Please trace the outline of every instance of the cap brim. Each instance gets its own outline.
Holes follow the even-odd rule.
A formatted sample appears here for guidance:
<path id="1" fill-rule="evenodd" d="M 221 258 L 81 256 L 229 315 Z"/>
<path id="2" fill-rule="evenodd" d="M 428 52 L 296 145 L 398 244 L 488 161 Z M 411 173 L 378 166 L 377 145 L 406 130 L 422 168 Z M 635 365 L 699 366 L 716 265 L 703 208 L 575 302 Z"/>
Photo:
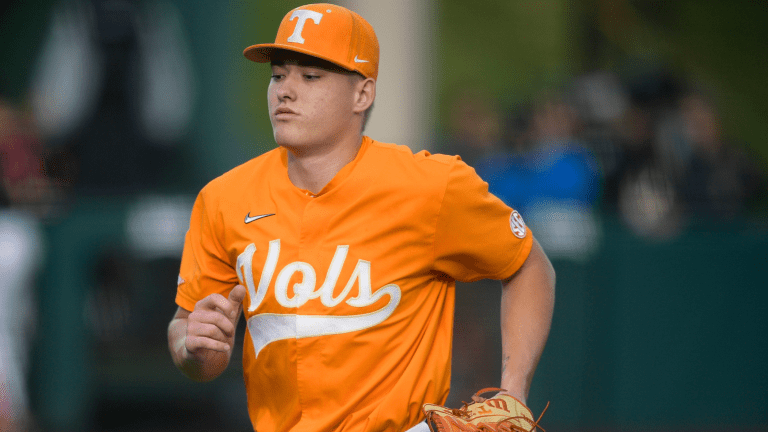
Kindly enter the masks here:
<path id="1" fill-rule="evenodd" d="M 290 45 L 285 45 L 273 43 L 267 44 L 259 44 L 250 46 L 244 50 L 243 55 L 249 60 L 260 63 L 267 63 L 271 61 L 273 52 L 276 50 L 284 50 L 296 52 L 318 58 L 334 64 L 346 70 L 354 72 L 356 71 L 328 57 L 319 55 L 311 51 Z"/>

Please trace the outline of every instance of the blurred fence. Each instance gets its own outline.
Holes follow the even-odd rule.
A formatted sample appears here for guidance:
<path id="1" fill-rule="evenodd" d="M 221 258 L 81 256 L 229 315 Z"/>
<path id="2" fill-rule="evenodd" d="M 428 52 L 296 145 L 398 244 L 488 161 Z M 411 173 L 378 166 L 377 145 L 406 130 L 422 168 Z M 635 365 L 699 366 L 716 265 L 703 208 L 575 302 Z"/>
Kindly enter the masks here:
<path id="1" fill-rule="evenodd" d="M 647 241 L 633 235 L 618 222 L 608 217 L 602 219 L 603 237 L 599 251 L 587 262 L 554 261 L 558 279 L 555 312 L 550 338 L 539 365 L 530 396 L 530 405 L 536 414 L 550 401 L 551 405 L 542 423 L 547 430 L 652 430 L 669 431 L 720 430 L 765 430 L 768 426 L 768 339 L 768 301 L 764 270 L 768 231 L 746 223 L 719 225 L 701 222 L 691 226 L 679 237 L 667 242 Z M 465 354 L 473 371 L 483 371 L 485 361 L 494 363 L 485 380 L 461 387 L 460 395 L 455 381 L 450 398 L 454 404 L 466 399 L 480 385 L 495 385 L 500 372 L 497 304 L 500 294 L 496 283 L 485 292 L 467 284 L 458 286 L 457 297 L 456 351 L 453 359 Z M 470 346 L 464 340 L 483 336 L 462 334 L 462 326 L 472 319 L 485 321 L 485 331 L 493 332 L 482 351 L 459 351 Z M 482 304 L 473 305 L 479 295 Z M 461 372 L 465 377 L 474 372 Z"/>
<path id="2" fill-rule="evenodd" d="M 558 263 L 558 298 L 550 343 L 544 355 L 533 394 L 535 406 L 543 407 L 543 400 L 553 400 L 551 424 L 578 425 L 580 429 L 635 430 L 688 430 L 763 429 L 768 427 L 768 341 L 765 337 L 768 326 L 768 298 L 763 267 L 766 260 L 768 232 L 743 224 L 690 226 L 686 233 L 666 243 L 646 242 L 629 234 L 619 225 L 606 220 L 602 247 L 594 259 L 582 266 Z"/>

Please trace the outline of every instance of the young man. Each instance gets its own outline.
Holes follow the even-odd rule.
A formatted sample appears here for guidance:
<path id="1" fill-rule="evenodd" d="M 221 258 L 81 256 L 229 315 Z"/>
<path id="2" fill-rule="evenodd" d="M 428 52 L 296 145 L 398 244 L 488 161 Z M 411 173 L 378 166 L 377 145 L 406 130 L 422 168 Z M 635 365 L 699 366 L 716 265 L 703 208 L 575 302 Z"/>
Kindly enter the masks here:
<path id="1" fill-rule="evenodd" d="M 459 158 L 420 152 L 414 155 L 408 147 L 376 142 L 362 133 L 368 111 L 375 98 L 379 51 L 373 28 L 361 16 L 329 3 L 302 6 L 288 13 L 280 25 L 275 43 L 250 46 L 243 54 L 252 61 L 273 63 L 268 93 L 269 114 L 278 148 L 241 165 L 209 183 L 197 197 L 185 243 L 176 300 L 179 308 L 169 327 L 169 346 L 176 365 L 189 377 L 202 381 L 214 379 L 226 369 L 234 343 L 236 323 L 243 312 L 247 321 L 243 360 L 250 418 L 258 431 L 398 431 L 426 429 L 422 405 L 445 402 L 449 387 L 455 280 L 469 281 L 490 278 L 504 281 L 501 311 L 504 364 L 500 387 L 524 402 L 550 327 L 554 296 L 554 271 L 519 214 L 488 193 L 486 184 Z"/>

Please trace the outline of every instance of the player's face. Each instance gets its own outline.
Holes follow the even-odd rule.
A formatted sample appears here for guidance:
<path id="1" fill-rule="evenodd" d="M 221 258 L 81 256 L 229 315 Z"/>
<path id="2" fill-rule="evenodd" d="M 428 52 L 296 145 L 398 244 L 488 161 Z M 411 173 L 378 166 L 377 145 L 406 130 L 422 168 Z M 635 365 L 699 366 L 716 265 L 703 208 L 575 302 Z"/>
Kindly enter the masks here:
<path id="1" fill-rule="evenodd" d="M 354 76 L 344 72 L 330 64 L 307 56 L 293 55 L 284 59 L 272 60 L 272 76 L 268 90 L 268 107 L 274 135 L 277 144 L 285 147 L 298 149 L 310 146 L 332 145 L 349 136 L 360 133 L 360 125 L 354 114 L 355 104 L 355 81 Z"/>

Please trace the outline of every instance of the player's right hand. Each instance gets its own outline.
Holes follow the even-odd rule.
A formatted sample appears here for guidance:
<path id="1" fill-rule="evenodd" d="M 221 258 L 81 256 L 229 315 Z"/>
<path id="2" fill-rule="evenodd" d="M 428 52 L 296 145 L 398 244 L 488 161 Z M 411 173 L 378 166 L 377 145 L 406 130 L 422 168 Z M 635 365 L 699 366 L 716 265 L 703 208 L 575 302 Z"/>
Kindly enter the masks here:
<path id="1" fill-rule="evenodd" d="M 219 294 L 212 294 L 197 302 L 193 310 L 187 318 L 187 331 L 185 345 L 187 352 L 193 357 L 201 358 L 206 356 L 208 350 L 230 354 L 234 346 L 236 325 L 242 310 L 242 304 L 246 291 L 242 285 L 237 285 L 232 290 L 227 298 Z"/>

